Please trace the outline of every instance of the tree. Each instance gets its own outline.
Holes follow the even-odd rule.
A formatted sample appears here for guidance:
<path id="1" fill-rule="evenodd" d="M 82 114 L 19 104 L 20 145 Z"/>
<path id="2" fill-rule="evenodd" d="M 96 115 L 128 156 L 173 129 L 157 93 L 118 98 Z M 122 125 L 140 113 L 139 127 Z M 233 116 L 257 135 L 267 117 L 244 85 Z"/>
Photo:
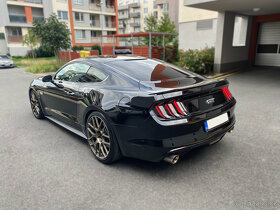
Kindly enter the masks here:
<path id="1" fill-rule="evenodd" d="M 35 54 L 34 50 L 36 46 L 37 46 L 39 42 L 38 43 L 38 39 L 36 35 L 33 30 L 34 29 L 28 29 L 28 33 L 23 36 L 23 40 L 22 41 L 23 45 L 26 45 L 31 49 L 32 57 L 35 58 Z"/>
<path id="2" fill-rule="evenodd" d="M 168 14 L 164 14 L 159 21 L 155 16 L 153 16 L 152 14 L 148 16 L 145 23 L 145 32 L 158 32 L 173 33 L 177 35 L 176 28 L 175 24 L 170 20 Z M 162 38 L 152 37 L 152 45 L 155 46 L 161 46 L 163 45 L 163 41 Z M 173 44 L 174 38 L 174 36 L 166 36 L 165 39 L 165 44 L 168 45 Z M 145 39 L 145 44 L 148 45 L 149 41 L 149 37 Z"/>
<path id="3" fill-rule="evenodd" d="M 66 23 L 62 22 L 59 21 L 56 15 L 52 14 L 49 18 L 42 21 L 34 21 L 33 25 L 35 34 L 41 39 L 41 45 L 43 49 L 52 51 L 55 55 L 57 58 L 58 51 L 61 49 L 69 49 L 71 45 L 70 32 Z"/>
<path id="4" fill-rule="evenodd" d="M 158 30 L 159 32 L 172 33 L 176 34 L 177 37 L 176 25 L 175 27 L 175 25 L 173 21 L 172 23 L 168 15 L 169 14 L 164 14 L 161 18 L 159 23 Z M 165 44 L 167 45 L 172 44 L 173 46 L 174 42 L 174 36 L 166 36 L 165 39 Z"/>

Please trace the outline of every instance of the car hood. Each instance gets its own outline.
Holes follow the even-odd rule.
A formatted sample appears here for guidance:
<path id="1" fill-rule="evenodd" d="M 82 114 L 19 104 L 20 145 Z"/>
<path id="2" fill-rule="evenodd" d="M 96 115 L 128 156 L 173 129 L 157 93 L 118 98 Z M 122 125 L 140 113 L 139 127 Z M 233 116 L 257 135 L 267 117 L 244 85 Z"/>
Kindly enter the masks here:
<path id="1" fill-rule="evenodd" d="M 0 59 L 0 62 L 12 62 L 12 60 L 10 59 Z"/>

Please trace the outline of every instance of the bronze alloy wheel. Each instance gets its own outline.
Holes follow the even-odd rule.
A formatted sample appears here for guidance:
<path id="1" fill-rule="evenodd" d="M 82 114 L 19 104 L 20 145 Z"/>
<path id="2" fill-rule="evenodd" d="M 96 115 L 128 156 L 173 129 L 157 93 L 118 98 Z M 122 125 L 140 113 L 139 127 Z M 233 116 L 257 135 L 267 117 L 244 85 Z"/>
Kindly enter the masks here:
<path id="1" fill-rule="evenodd" d="M 102 160 L 107 158 L 108 155 L 110 151 L 111 144 L 109 131 L 104 121 L 98 116 L 91 116 L 88 121 L 87 124 L 87 130 L 88 142 L 92 151 L 97 158 Z"/>
<path id="2" fill-rule="evenodd" d="M 31 91 L 30 95 L 30 99 L 31 107 L 33 113 L 35 117 L 39 119 L 43 119 L 44 117 L 43 113 L 41 109 L 39 101 L 34 91 Z"/>

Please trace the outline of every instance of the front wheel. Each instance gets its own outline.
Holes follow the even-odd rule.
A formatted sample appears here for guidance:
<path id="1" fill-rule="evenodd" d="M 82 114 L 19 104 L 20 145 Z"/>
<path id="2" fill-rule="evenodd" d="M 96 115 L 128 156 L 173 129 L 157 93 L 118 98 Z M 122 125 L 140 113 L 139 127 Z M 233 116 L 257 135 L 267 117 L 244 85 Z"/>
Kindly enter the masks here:
<path id="1" fill-rule="evenodd" d="M 43 119 L 44 117 L 44 116 L 41 106 L 39 102 L 39 100 L 35 92 L 35 91 L 32 90 L 30 93 L 30 102 L 33 115 L 38 119 Z"/>
<path id="2" fill-rule="evenodd" d="M 94 113 L 91 113 L 87 120 L 86 126 L 87 132 L 87 138 L 90 148 L 94 155 L 99 161 L 103 163 L 108 164 L 112 163 L 116 161 L 121 157 L 120 152 L 118 144 L 115 136 L 112 129 L 111 128 L 109 123 L 106 119 L 101 113 L 97 112 L 92 112 Z"/>

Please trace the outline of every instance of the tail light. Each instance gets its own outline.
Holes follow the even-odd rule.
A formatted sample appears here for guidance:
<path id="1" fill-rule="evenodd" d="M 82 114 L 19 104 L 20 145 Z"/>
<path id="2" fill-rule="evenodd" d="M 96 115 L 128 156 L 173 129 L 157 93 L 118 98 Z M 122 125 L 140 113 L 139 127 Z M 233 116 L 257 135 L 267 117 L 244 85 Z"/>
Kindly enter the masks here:
<path id="1" fill-rule="evenodd" d="M 154 111 L 156 115 L 160 118 L 167 119 L 174 119 L 181 118 L 188 115 L 189 112 L 188 111 L 182 102 L 175 100 L 169 102 L 160 104 L 155 106 Z"/>
<path id="2" fill-rule="evenodd" d="M 228 88 L 228 86 L 222 88 L 223 93 L 228 101 L 232 98 L 232 96 Z"/>

